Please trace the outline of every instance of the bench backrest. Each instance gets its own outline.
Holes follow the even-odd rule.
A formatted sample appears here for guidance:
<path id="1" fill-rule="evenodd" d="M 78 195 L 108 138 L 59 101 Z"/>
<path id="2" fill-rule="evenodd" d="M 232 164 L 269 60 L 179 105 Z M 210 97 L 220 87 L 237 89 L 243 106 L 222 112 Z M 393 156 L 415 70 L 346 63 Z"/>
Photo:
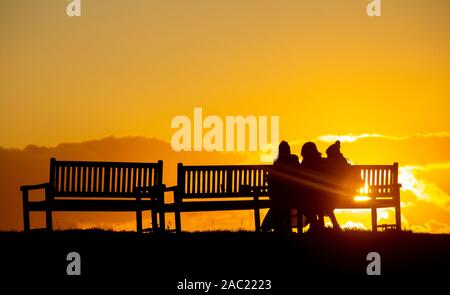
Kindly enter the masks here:
<path id="1" fill-rule="evenodd" d="M 354 165 L 355 169 L 358 169 L 363 181 L 364 185 L 359 189 L 358 188 L 357 194 L 361 196 L 367 196 L 375 198 L 396 198 L 400 196 L 400 185 L 398 182 L 398 163 L 394 163 L 393 165 Z"/>
<path id="2" fill-rule="evenodd" d="M 186 166 L 180 163 L 178 166 L 177 190 L 176 195 L 178 199 L 189 198 L 249 197 L 268 195 L 268 175 L 271 165 L 230 165 L 208 166 Z M 364 185 L 354 193 L 356 195 L 377 198 L 394 198 L 399 197 L 398 170 L 398 163 L 391 165 L 355 165 L 353 168 L 359 170 Z M 249 189 L 249 187 L 254 187 L 258 189 Z"/>
<path id="3" fill-rule="evenodd" d="M 271 165 L 230 165 L 208 166 L 187 166 L 178 163 L 177 188 L 176 196 L 180 198 L 210 198 L 233 197 L 247 197 L 256 196 L 249 189 L 249 187 L 262 187 L 261 195 L 268 195 L 267 176 Z"/>
<path id="4" fill-rule="evenodd" d="M 133 192 L 135 187 L 150 187 L 162 185 L 163 177 L 163 162 L 159 161 L 155 163 L 119 162 L 101 162 L 79 161 L 58 161 L 53 158 L 50 161 L 50 187 L 49 192 L 51 196 L 56 197 L 136 197 Z"/>

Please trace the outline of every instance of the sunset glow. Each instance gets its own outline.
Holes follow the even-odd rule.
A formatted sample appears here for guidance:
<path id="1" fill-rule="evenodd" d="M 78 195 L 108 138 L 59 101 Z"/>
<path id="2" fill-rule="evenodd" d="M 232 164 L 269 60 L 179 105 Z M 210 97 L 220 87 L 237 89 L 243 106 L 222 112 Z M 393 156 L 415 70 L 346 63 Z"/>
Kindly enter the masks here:
<path id="1" fill-rule="evenodd" d="M 0 1 L 0 162 L 0 187 L 6 188 L 0 194 L 0 229 L 21 229 L 21 203 L 19 185 L 48 180 L 48 161 L 51 156 L 70 160 L 164 161 L 164 178 L 168 185 L 176 185 L 176 163 L 203 164 L 207 163 L 258 164 L 273 158 L 273 154 L 259 150 L 224 150 L 219 153 L 200 151 L 177 152 L 170 145 L 174 131 L 170 124 L 176 116 L 192 114 L 195 108 L 202 108 L 203 116 L 279 117 L 279 140 L 289 141 L 293 153 L 299 156 L 302 143 L 314 140 L 325 157 L 325 149 L 336 140 L 342 141 L 342 153 L 354 164 L 399 164 L 403 227 L 414 231 L 450 233 L 450 119 L 450 1 L 383 1 L 383 16 L 372 19 L 365 14 L 366 0 L 339 1 L 255 1 L 132 1 L 86 1 L 80 18 L 69 18 L 65 13 L 66 1 L 14 1 Z M 185 213 L 185 230 L 230 229 L 253 229 L 252 211 Z M 133 214 L 80 214 L 77 223 L 70 220 L 71 213 L 58 213 L 55 218 L 61 228 L 105 227 L 120 230 L 134 229 Z M 337 218 L 344 227 L 370 229 L 370 210 L 337 210 Z M 391 223 L 394 215 L 390 209 L 381 209 L 378 215 L 381 223 Z M 368 201 L 366 185 L 354 199 L 360 202 Z M 269 141 L 265 148 L 278 146 Z M 173 226 L 173 216 L 168 216 L 168 222 Z M 206 127 L 201 136 L 211 130 Z"/>

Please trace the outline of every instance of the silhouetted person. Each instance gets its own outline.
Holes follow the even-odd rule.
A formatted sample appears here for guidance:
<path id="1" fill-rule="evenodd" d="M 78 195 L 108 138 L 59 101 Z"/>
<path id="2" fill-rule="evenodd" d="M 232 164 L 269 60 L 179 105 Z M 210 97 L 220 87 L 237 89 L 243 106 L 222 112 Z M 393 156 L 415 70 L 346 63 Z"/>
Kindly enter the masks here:
<path id="1" fill-rule="evenodd" d="M 340 150 L 341 147 L 339 139 L 334 144 L 330 145 L 326 151 L 327 155 L 326 160 L 330 191 L 326 206 L 328 210 L 334 210 L 343 199 L 353 199 L 358 185 L 362 184 L 362 180 L 361 177 L 348 161 L 343 155 Z M 332 218 L 333 226 L 335 228 L 335 223 Z M 338 225 L 336 220 L 336 225 Z M 335 220 L 334 214 L 333 217 Z"/>
<path id="2" fill-rule="evenodd" d="M 327 162 L 332 164 L 337 167 L 342 167 L 346 168 L 350 166 L 351 166 L 348 162 L 348 161 L 343 155 L 340 150 L 341 146 L 341 144 L 339 140 L 336 141 L 336 142 L 328 147 L 326 151 L 327 157 Z"/>
<path id="3" fill-rule="evenodd" d="M 272 201 L 272 206 L 263 222 L 263 229 L 267 230 L 271 221 L 275 232 L 286 233 L 291 231 L 291 214 L 292 200 L 295 192 L 294 189 L 295 176 L 293 175 L 298 168 L 299 164 L 298 157 L 291 154 L 290 146 L 286 141 L 282 141 L 279 146 L 278 156 L 273 165 L 269 173 L 270 197 Z"/>
<path id="4" fill-rule="evenodd" d="M 312 231 L 315 231 L 323 228 L 323 204 L 325 173 L 324 175 L 325 163 L 321 155 L 316 146 L 313 142 L 307 142 L 302 146 L 301 151 L 302 160 L 299 166 L 299 170 L 297 174 L 297 179 L 298 179 L 296 188 L 297 194 L 297 206 L 301 208 Z"/>

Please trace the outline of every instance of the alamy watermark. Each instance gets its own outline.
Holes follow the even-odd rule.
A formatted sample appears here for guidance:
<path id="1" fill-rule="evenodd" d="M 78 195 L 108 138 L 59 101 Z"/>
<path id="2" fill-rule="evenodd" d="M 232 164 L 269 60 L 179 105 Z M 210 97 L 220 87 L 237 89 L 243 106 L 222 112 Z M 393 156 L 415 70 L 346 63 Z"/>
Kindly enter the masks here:
<path id="1" fill-rule="evenodd" d="M 367 275 L 381 275 L 381 257 L 379 253 L 377 252 L 369 252 L 366 257 L 366 260 L 371 262 L 367 265 L 366 270 Z"/>
<path id="2" fill-rule="evenodd" d="M 367 15 L 372 17 L 373 16 L 381 16 L 381 0 L 372 0 L 367 6 L 366 11 Z"/>
<path id="3" fill-rule="evenodd" d="M 66 274 L 69 276 L 77 276 L 81 275 L 81 257 L 79 253 L 77 252 L 71 252 L 67 254 L 66 259 L 69 262 L 66 268 Z"/>
<path id="4" fill-rule="evenodd" d="M 71 1 L 67 4 L 66 9 L 66 14 L 71 17 L 74 16 L 81 16 L 81 0 L 68 0 Z"/>
<path id="5" fill-rule="evenodd" d="M 225 116 L 224 121 L 221 117 L 214 115 L 207 116 L 203 118 L 203 108 L 194 108 L 193 121 L 186 115 L 180 115 L 173 118 L 171 122 L 171 128 L 178 129 L 173 134 L 171 140 L 171 145 L 174 151 L 225 151 L 229 152 L 236 151 L 240 152 L 245 151 L 255 152 L 257 151 L 262 152 L 260 159 L 263 162 L 272 162 L 276 155 L 279 138 L 279 116 L 267 116 L 257 116 L 249 115 L 245 117 L 241 115 L 233 116 Z"/>
<path id="6" fill-rule="evenodd" d="M 66 14 L 71 17 L 74 16 L 81 16 L 81 0 L 68 0 L 69 2 L 66 7 Z M 371 0 L 369 4 L 367 6 L 366 11 L 367 15 L 372 17 L 375 16 L 381 16 L 381 0 Z"/>

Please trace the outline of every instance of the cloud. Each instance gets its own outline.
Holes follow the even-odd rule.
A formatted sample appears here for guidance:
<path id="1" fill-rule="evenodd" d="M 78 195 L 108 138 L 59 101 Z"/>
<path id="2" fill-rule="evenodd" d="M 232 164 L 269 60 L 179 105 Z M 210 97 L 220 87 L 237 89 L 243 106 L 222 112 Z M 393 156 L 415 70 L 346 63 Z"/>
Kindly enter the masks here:
<path id="1" fill-rule="evenodd" d="M 361 222 L 347 221 L 341 227 L 344 229 L 353 229 L 368 230 L 368 228 L 362 223 Z"/>
<path id="2" fill-rule="evenodd" d="M 404 168 L 411 171 L 428 171 L 445 170 L 449 170 L 450 168 L 450 162 L 444 162 L 440 163 L 432 163 L 423 165 L 413 166 L 415 165 L 406 166 L 402 167 Z"/>
<path id="3" fill-rule="evenodd" d="M 406 136 L 393 136 L 375 133 L 367 133 L 356 135 L 352 134 L 342 135 L 323 135 L 316 138 L 317 140 L 325 142 L 334 142 L 338 140 L 342 142 L 354 142 L 360 139 L 371 138 L 378 138 L 392 140 L 405 140 L 413 138 L 428 138 L 432 137 L 445 138 L 450 138 L 450 133 L 446 132 L 438 132 L 434 133 L 419 133 L 414 135 Z"/>
<path id="4" fill-rule="evenodd" d="M 450 163 L 431 163 L 431 164 L 399 167 L 399 181 L 402 185 L 401 189 L 404 194 L 408 193 L 416 198 L 406 201 L 403 198 L 402 205 L 402 209 L 409 208 L 403 211 L 402 218 L 402 223 L 408 228 L 415 232 L 442 233 L 450 233 L 450 221 L 448 217 L 450 213 L 450 195 L 433 182 L 423 179 L 418 177 L 416 172 L 421 171 L 427 171 L 446 170 L 450 169 Z M 436 208 L 440 208 L 447 217 L 441 216 L 442 220 L 434 220 L 437 216 L 424 205 L 428 204 Z M 426 221 L 418 221 L 417 210 L 421 211 L 422 218 L 431 218 Z M 410 222 L 410 218 L 415 220 L 415 222 Z"/>
<path id="5" fill-rule="evenodd" d="M 426 233 L 450 233 L 450 226 L 447 224 L 442 223 L 435 220 L 429 220 L 423 225 L 414 225 L 410 226 L 410 229 L 415 232 Z"/>
<path id="6" fill-rule="evenodd" d="M 440 165 L 442 164 L 434 165 L 430 164 L 430 165 L 419 166 L 409 167 L 399 167 L 399 181 L 402 185 L 401 191 L 409 191 L 413 193 L 419 200 L 429 202 L 450 212 L 450 197 L 447 193 L 434 183 L 426 180 L 417 178 L 413 172 L 414 170 L 429 169 L 433 167 L 444 167 L 447 165 Z"/>

